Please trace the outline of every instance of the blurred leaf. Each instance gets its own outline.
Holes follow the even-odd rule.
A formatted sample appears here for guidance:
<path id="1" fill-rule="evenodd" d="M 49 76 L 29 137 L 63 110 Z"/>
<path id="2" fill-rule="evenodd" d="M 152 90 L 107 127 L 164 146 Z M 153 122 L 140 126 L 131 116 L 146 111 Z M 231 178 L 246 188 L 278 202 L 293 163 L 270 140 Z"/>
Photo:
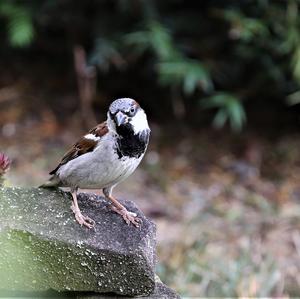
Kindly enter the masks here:
<path id="1" fill-rule="evenodd" d="M 23 47 L 29 45 L 32 41 L 34 37 L 34 30 L 32 21 L 32 17 L 27 7 L 17 4 L 11 1 L 5 1 L 0 4 L 0 15 L 6 16 L 8 23 L 8 33 L 10 44 L 15 47 Z"/>
<path id="2" fill-rule="evenodd" d="M 222 128 L 228 119 L 232 130 L 237 131 L 241 130 L 246 121 L 246 115 L 243 106 L 240 101 L 237 97 L 231 94 L 222 92 L 224 93 L 218 93 L 214 95 L 203 100 L 201 104 L 206 109 L 215 108 L 219 108 L 219 109 L 213 121 L 214 126 L 218 128 Z"/>
<path id="3" fill-rule="evenodd" d="M 151 21 L 146 24 L 146 28 L 142 31 L 133 32 L 125 36 L 125 42 L 130 45 L 135 45 L 138 52 L 141 53 L 147 50 L 147 49 L 151 49 L 155 54 L 159 60 L 171 60 L 181 55 L 180 54 L 173 44 L 171 35 L 169 30 L 157 21 Z"/>
<path id="4" fill-rule="evenodd" d="M 178 84 L 182 84 L 184 93 L 187 95 L 191 95 L 196 91 L 197 87 L 201 87 L 204 91 L 208 92 L 212 90 L 213 86 L 208 72 L 203 65 L 199 62 L 195 60 L 187 59 L 182 59 L 177 61 L 171 62 L 162 62 L 157 65 L 160 78 L 160 82 L 165 85 L 173 85 L 174 83 Z"/>
<path id="5" fill-rule="evenodd" d="M 186 63 L 186 75 L 184 79 L 184 83 L 183 88 L 185 94 L 190 95 L 195 92 L 197 86 L 200 86 L 205 92 L 209 92 L 213 90 L 213 85 L 209 74 L 205 67 L 199 62 L 197 61 L 191 61 Z"/>
<path id="6" fill-rule="evenodd" d="M 149 23 L 149 27 L 151 44 L 156 54 L 160 60 L 171 60 L 180 55 L 177 50 L 174 46 L 173 44 L 171 35 L 169 30 L 157 22 L 153 21 Z"/>
<path id="7" fill-rule="evenodd" d="M 213 86 L 210 75 L 205 67 L 198 60 L 186 58 L 174 45 L 170 31 L 157 21 L 149 21 L 146 26 L 146 30 L 130 33 L 125 38 L 125 42 L 131 45 L 135 45 L 138 53 L 142 53 L 149 49 L 153 51 L 158 61 L 157 65 L 157 69 L 159 77 L 159 82 L 163 85 L 172 86 L 177 85 L 181 85 L 185 95 L 190 95 L 194 93 L 198 87 L 206 92 L 210 92 L 213 88 Z"/>
<path id="8" fill-rule="evenodd" d="M 235 131 L 240 131 L 246 121 L 246 117 L 244 109 L 238 98 L 233 97 L 229 100 L 227 108 L 228 116 L 228 117 L 230 121 L 231 128 Z"/>
<path id="9" fill-rule="evenodd" d="M 293 105 L 300 104 L 300 90 L 298 91 L 297 91 L 289 95 L 286 99 L 287 104 L 291 106 Z"/>
<path id="10" fill-rule="evenodd" d="M 108 40 L 104 38 L 96 38 L 94 47 L 89 56 L 89 64 L 94 65 L 95 65 L 101 70 L 105 72 L 109 71 L 110 66 L 113 65 L 117 67 L 118 69 L 122 69 L 126 64 L 126 63 L 117 47 L 116 43 L 110 40 Z"/>
<path id="11" fill-rule="evenodd" d="M 240 39 L 246 42 L 250 42 L 251 41 L 258 36 L 262 37 L 266 37 L 269 33 L 268 27 L 266 25 L 261 19 L 257 19 L 251 18 L 244 16 L 244 14 L 237 10 L 230 9 L 224 11 L 224 18 L 231 23 L 231 29 L 229 33 L 233 39 Z"/>
<path id="12" fill-rule="evenodd" d="M 228 115 L 225 109 L 220 109 L 216 114 L 213 121 L 213 125 L 217 128 L 220 128 L 224 126 L 226 121 L 227 121 Z"/>
<path id="13" fill-rule="evenodd" d="M 292 58 L 292 62 L 293 74 L 296 80 L 300 83 L 300 42 L 299 44 L 294 51 Z"/>
<path id="14" fill-rule="evenodd" d="M 124 40 L 126 44 L 135 46 L 135 51 L 140 55 L 151 47 L 151 45 L 149 39 L 148 32 L 146 31 L 140 31 L 136 32 L 133 32 L 126 35 L 125 36 Z"/>

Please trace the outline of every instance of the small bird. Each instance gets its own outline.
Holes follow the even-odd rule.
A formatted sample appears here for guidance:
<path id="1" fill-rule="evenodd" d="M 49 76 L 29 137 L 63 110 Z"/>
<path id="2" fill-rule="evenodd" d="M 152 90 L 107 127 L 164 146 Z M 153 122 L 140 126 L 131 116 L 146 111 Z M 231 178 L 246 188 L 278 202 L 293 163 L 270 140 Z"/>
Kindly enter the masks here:
<path id="1" fill-rule="evenodd" d="M 72 204 L 71 208 L 75 216 L 76 221 L 81 225 L 91 228 L 95 226 L 95 221 L 87 216 L 83 215 L 78 205 L 77 196 L 78 188 L 91 189 L 102 189 L 104 195 L 112 204 L 111 206 L 112 210 L 121 215 L 128 225 L 131 223 L 137 227 L 140 225 L 140 220 L 135 213 L 128 211 L 117 199 L 112 196 L 112 191 L 115 186 L 132 174 L 140 163 L 144 155 L 148 145 L 150 134 L 150 130 L 145 112 L 136 101 L 130 98 L 121 98 L 112 102 L 109 108 L 106 121 L 97 125 L 75 143 L 69 151 L 64 156 L 56 168 L 50 172 L 51 179 L 40 187 L 70 187 L 70 191 L 72 195 Z"/>

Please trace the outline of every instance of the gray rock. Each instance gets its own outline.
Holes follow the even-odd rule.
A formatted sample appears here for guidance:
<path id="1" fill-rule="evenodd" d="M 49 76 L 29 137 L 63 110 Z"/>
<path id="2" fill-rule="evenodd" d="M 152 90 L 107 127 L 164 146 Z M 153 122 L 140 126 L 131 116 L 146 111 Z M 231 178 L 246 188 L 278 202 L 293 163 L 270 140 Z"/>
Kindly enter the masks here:
<path id="1" fill-rule="evenodd" d="M 169 288 L 165 285 L 158 279 L 156 282 L 156 284 L 154 292 L 148 296 L 144 297 L 134 297 L 136 299 L 180 299 L 180 296 L 173 291 L 173 290 Z M 103 294 L 105 295 L 97 294 L 89 294 L 77 293 L 76 296 L 77 299 L 128 299 L 133 297 L 131 297 L 111 295 Z"/>
<path id="2" fill-rule="evenodd" d="M 143 223 L 141 230 L 133 226 L 127 226 L 121 217 L 110 210 L 107 201 L 99 196 L 81 193 L 79 197 L 79 202 L 82 212 L 96 221 L 95 229 L 90 230 L 77 224 L 70 209 L 71 200 L 69 195 L 61 191 L 56 191 L 40 189 L 0 188 L 0 293 L 12 291 L 22 293 L 51 290 L 60 291 L 90 291 L 104 293 L 111 292 L 122 295 L 133 296 L 143 296 L 152 294 L 155 287 L 155 225 L 143 215 L 131 201 L 121 201 L 128 209 L 138 214 Z"/>

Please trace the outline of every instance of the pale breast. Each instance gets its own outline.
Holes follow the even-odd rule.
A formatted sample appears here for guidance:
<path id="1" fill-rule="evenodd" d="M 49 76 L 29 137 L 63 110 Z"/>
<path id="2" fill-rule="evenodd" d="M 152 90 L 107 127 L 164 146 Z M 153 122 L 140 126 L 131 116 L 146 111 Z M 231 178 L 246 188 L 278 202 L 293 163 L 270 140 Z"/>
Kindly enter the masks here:
<path id="1" fill-rule="evenodd" d="M 87 153 L 70 161 L 58 170 L 58 175 L 63 184 L 70 187 L 75 186 L 81 188 L 105 188 L 116 184 L 128 177 L 138 166 L 142 158 L 143 157 L 135 158 L 124 157 L 120 158 L 117 153 L 114 139 L 108 136 L 103 140 L 102 140 L 97 148 L 92 152 Z"/>

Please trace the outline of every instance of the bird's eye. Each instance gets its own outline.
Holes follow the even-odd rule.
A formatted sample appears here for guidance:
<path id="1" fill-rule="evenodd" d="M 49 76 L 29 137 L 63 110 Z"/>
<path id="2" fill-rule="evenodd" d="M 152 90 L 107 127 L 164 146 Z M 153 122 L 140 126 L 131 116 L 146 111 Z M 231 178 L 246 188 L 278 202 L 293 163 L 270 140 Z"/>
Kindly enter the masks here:
<path id="1" fill-rule="evenodd" d="M 135 109 L 136 108 L 132 107 L 129 112 L 130 112 L 131 116 L 132 115 L 135 113 Z"/>

